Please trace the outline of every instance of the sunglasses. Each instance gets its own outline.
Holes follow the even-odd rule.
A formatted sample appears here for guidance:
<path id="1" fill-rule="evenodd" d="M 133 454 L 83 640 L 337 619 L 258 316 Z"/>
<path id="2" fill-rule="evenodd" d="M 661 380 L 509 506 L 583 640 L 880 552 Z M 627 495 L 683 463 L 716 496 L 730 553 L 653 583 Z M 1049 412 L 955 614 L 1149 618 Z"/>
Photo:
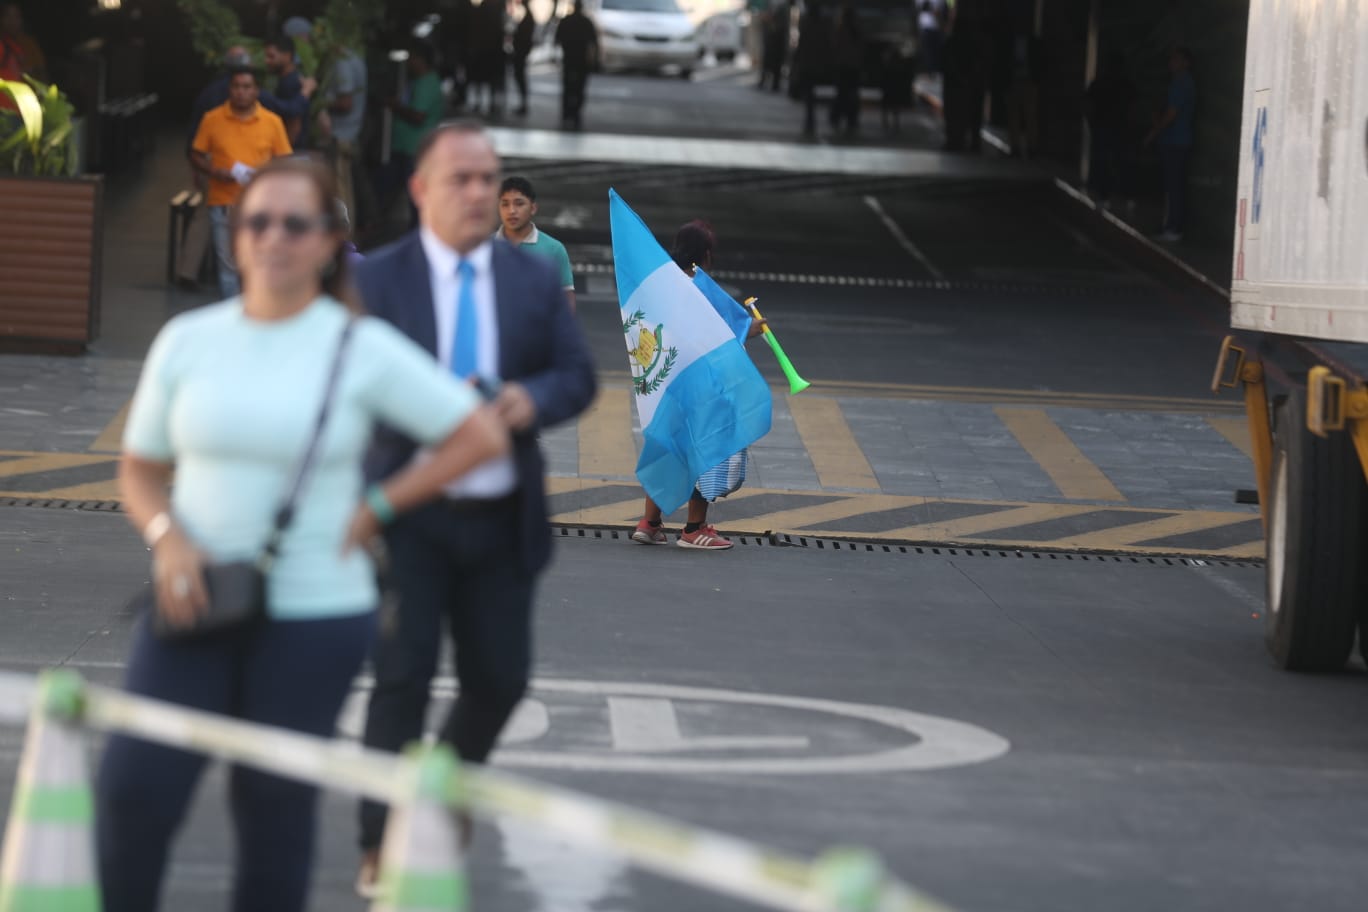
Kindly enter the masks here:
<path id="1" fill-rule="evenodd" d="M 291 239 L 298 239 L 316 230 L 323 230 L 327 225 L 327 220 L 320 217 L 308 217 L 295 214 L 286 215 L 278 219 L 267 213 L 256 213 L 240 219 L 240 227 L 258 238 L 262 237 L 273 225 L 279 223 L 285 235 Z"/>

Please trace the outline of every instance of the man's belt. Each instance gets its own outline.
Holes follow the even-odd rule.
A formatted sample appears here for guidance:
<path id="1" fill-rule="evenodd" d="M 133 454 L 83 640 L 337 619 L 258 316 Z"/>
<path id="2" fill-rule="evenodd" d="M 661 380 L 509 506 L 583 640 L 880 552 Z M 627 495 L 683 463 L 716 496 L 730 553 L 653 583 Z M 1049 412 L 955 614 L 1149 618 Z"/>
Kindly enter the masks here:
<path id="1" fill-rule="evenodd" d="M 465 515 L 477 515 L 501 512 L 513 507 L 518 503 L 519 495 L 516 491 L 498 498 L 450 497 L 444 497 L 440 502 L 443 507 L 450 512 Z"/>

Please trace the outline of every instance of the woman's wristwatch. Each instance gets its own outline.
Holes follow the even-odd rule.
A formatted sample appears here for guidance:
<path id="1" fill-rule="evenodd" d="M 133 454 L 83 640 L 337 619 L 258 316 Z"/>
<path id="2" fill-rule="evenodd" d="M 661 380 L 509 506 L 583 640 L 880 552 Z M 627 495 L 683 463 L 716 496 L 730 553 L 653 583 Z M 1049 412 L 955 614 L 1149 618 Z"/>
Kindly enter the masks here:
<path id="1" fill-rule="evenodd" d="M 142 533 L 145 544 L 150 551 L 169 533 L 173 523 L 169 513 L 162 511 L 155 515 L 144 528 Z"/>

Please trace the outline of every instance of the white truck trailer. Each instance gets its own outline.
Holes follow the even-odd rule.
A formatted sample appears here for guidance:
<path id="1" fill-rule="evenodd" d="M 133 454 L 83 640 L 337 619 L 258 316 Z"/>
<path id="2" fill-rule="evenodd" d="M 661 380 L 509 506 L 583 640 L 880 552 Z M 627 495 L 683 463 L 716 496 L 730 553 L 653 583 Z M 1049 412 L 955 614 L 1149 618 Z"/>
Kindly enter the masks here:
<path id="1" fill-rule="evenodd" d="M 1213 386 L 1244 386 L 1267 544 L 1266 643 L 1278 664 L 1290 670 L 1331 671 L 1344 667 L 1357 637 L 1368 658 L 1368 3 L 1363 0 L 1250 0 L 1231 303 L 1232 334 L 1223 346 Z"/>

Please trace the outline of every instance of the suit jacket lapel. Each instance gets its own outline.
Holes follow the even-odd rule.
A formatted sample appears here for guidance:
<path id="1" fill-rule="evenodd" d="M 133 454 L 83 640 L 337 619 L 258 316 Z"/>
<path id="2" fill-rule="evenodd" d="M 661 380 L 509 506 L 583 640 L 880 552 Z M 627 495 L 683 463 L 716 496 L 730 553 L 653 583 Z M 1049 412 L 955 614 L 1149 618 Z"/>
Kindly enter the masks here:
<path id="1" fill-rule="evenodd" d="M 399 288 L 406 301 L 400 305 L 408 311 L 412 338 L 434 356 L 438 357 L 436 318 L 432 290 L 430 265 L 424 253 L 418 232 L 414 232 L 410 237 L 406 258 L 407 262 L 400 277 Z"/>

